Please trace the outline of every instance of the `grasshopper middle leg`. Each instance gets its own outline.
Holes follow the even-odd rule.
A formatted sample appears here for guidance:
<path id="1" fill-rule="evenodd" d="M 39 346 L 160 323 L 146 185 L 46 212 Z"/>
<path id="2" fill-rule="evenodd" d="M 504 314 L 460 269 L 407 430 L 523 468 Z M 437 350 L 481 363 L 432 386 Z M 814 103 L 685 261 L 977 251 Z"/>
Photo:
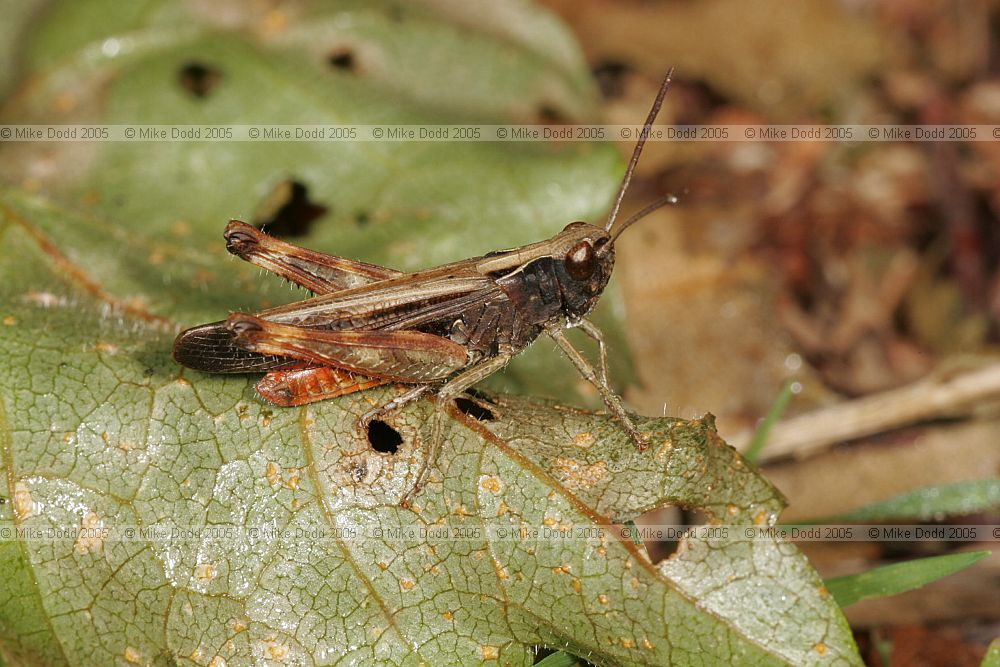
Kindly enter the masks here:
<path id="1" fill-rule="evenodd" d="M 462 394 L 469 388 L 503 368 L 514 356 L 509 354 L 501 354 L 478 363 L 461 372 L 443 385 L 437 392 L 435 412 L 431 421 L 431 429 L 426 457 L 414 483 L 403 497 L 400 503 L 404 507 L 409 505 L 413 495 L 421 489 L 426 482 L 430 471 L 438 456 L 443 438 L 443 428 L 442 421 L 447 402 Z"/>

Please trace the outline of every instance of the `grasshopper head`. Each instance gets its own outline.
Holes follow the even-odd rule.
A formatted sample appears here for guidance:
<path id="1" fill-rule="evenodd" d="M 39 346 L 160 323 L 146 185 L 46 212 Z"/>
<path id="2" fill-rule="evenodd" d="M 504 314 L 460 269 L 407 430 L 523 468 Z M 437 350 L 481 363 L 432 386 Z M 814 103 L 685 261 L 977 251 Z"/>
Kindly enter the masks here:
<path id="1" fill-rule="evenodd" d="M 677 197 L 673 195 L 663 197 L 622 222 L 617 219 L 619 211 L 641 153 L 671 82 L 673 71 L 672 67 L 664 78 L 641 132 L 610 212 L 606 225 L 602 228 L 582 222 L 575 222 L 568 225 L 556 239 L 567 244 L 560 263 L 558 253 L 552 253 L 557 264 L 565 314 L 572 319 L 582 317 L 593 307 L 607 283 L 613 269 L 615 255 L 614 242 L 623 231 L 650 213 L 663 206 L 677 203 Z"/>
<path id="2" fill-rule="evenodd" d="M 553 254 L 563 292 L 564 310 L 569 318 L 578 318 L 587 314 L 594 305 L 608 282 L 614 266 L 615 256 L 614 242 L 626 229 L 659 208 L 678 203 L 678 198 L 671 194 L 662 197 L 622 222 L 616 223 L 614 218 L 603 228 L 583 222 L 571 222 L 555 239 L 556 250 Z"/>
<path id="3" fill-rule="evenodd" d="M 603 229 L 584 222 L 575 222 L 569 224 L 558 237 L 557 250 L 553 256 L 562 294 L 564 312 L 571 318 L 583 317 L 593 308 L 607 284 L 614 266 L 615 254 L 611 236 Z"/>

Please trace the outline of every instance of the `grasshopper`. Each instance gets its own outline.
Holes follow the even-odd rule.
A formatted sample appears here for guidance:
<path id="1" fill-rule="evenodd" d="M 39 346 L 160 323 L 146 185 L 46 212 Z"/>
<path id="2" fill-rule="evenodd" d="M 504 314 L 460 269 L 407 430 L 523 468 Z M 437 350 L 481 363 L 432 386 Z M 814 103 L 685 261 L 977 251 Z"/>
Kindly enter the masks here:
<path id="1" fill-rule="evenodd" d="M 612 413 L 642 452 L 649 444 L 608 384 L 606 345 L 601 331 L 586 318 L 600 297 L 611 275 L 615 259 L 614 242 L 624 230 L 659 207 L 676 203 L 676 196 L 665 196 L 618 224 L 618 213 L 644 145 L 671 82 L 673 68 L 665 76 L 638 139 L 605 226 L 575 221 L 548 240 L 410 273 L 317 252 L 286 243 L 240 221 L 230 221 L 224 234 L 229 252 L 315 293 L 314 297 L 252 314 L 234 312 L 225 320 L 194 327 L 181 333 L 174 342 L 173 359 L 188 368 L 215 373 L 266 372 L 255 388 L 263 398 L 279 406 L 298 406 L 391 383 L 413 385 L 409 390 L 361 417 L 361 427 L 436 388 L 439 407 L 499 370 L 544 332 L 556 342 L 587 381 L 593 384 Z M 564 330 L 575 326 L 599 344 L 600 372 L 567 340 Z M 431 438 L 430 450 L 413 490 L 419 489 L 441 438 Z"/>

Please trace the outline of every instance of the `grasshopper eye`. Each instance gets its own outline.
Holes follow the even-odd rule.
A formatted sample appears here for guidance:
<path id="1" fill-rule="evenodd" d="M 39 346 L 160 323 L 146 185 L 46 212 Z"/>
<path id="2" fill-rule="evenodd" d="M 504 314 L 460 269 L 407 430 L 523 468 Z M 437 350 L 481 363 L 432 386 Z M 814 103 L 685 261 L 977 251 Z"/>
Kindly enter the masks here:
<path id="1" fill-rule="evenodd" d="M 593 249 L 589 241 L 583 240 L 572 247 L 567 253 L 564 261 L 567 272 L 573 279 L 580 281 L 589 279 L 594 273 L 596 266 L 595 258 Z"/>

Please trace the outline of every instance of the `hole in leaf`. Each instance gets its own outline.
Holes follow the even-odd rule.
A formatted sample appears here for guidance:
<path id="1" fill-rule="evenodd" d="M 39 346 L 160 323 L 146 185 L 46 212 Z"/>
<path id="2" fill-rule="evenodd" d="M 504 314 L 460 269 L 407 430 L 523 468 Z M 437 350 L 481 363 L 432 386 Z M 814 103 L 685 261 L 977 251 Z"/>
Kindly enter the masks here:
<path id="1" fill-rule="evenodd" d="M 387 423 L 381 420 L 375 419 L 370 422 L 368 426 L 368 439 L 370 444 L 374 450 L 381 453 L 394 454 L 403 441 L 401 434 L 394 428 Z"/>
<path id="2" fill-rule="evenodd" d="M 567 124 L 568 118 L 558 108 L 548 103 L 541 103 L 537 110 L 537 115 L 541 124 Z"/>
<path id="3" fill-rule="evenodd" d="M 455 405 L 462 413 L 479 421 L 492 421 L 496 419 L 494 413 L 490 410 L 476 401 L 468 398 L 460 397 L 455 399 Z"/>
<path id="4" fill-rule="evenodd" d="M 594 68 L 593 72 L 602 96 L 606 99 L 615 99 L 620 97 L 624 94 L 625 80 L 626 75 L 630 72 L 630 68 L 626 63 L 616 60 L 607 60 L 600 63 Z"/>
<path id="5" fill-rule="evenodd" d="M 497 405 L 497 402 L 488 394 L 475 388 L 470 388 L 465 391 L 466 394 L 480 401 L 493 405 Z"/>
<path id="6" fill-rule="evenodd" d="M 310 201 L 307 187 L 299 181 L 290 180 L 280 183 L 259 208 L 254 220 L 255 227 L 265 229 L 269 234 L 281 238 L 302 236 L 308 233 L 313 222 L 327 212 L 327 207 Z"/>
<path id="7" fill-rule="evenodd" d="M 675 506 L 664 506 L 645 513 L 636 518 L 632 524 L 634 532 L 632 536 L 637 543 L 641 543 L 646 549 L 651 560 L 655 563 L 659 562 L 676 554 L 680 545 L 680 539 L 686 530 L 696 531 L 697 527 L 706 523 L 708 517 L 696 510 L 690 510 Z"/>
<path id="8" fill-rule="evenodd" d="M 341 71 L 350 72 L 356 70 L 356 63 L 354 54 L 352 50 L 347 48 L 341 48 L 330 53 L 327 59 L 328 64 L 333 68 Z"/>
<path id="9" fill-rule="evenodd" d="M 200 99 L 206 99 L 222 78 L 222 72 L 214 67 L 197 62 L 192 62 L 185 65 L 179 70 L 178 77 L 180 85 L 194 97 Z"/>

